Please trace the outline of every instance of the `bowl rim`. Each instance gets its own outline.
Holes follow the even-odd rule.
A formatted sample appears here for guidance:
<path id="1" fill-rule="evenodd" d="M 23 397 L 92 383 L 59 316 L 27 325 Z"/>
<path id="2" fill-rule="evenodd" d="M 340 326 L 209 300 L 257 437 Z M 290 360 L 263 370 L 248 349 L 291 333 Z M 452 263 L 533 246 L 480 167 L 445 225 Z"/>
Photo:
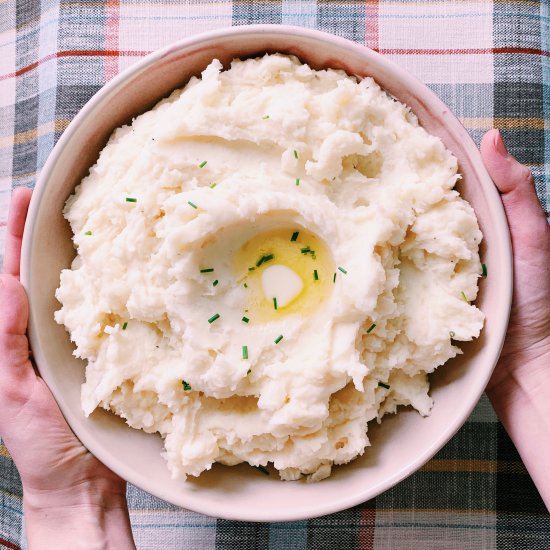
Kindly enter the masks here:
<path id="1" fill-rule="evenodd" d="M 34 220 L 47 191 L 47 186 L 54 166 L 79 126 L 109 94 L 113 93 L 129 78 L 134 78 L 156 62 L 172 53 L 231 35 L 251 35 L 268 33 L 294 38 L 298 35 L 322 44 L 328 41 L 338 46 L 353 50 L 363 57 L 373 59 L 376 64 L 399 76 L 400 81 L 407 86 L 421 90 L 428 104 L 448 110 L 447 119 L 453 126 L 453 133 L 461 138 L 466 152 L 480 178 L 485 180 L 485 190 L 492 200 L 488 201 L 492 223 L 498 225 L 498 233 L 502 235 L 506 256 L 503 260 L 510 268 L 502 275 L 507 292 L 501 297 L 504 310 L 509 313 L 494 322 L 495 335 L 491 343 L 493 348 L 491 368 L 487 368 L 484 376 L 480 378 L 464 415 L 456 418 L 441 431 L 435 441 L 404 468 L 381 483 L 367 486 L 336 501 L 318 503 L 309 507 L 307 512 L 294 513 L 290 507 L 282 507 L 276 513 L 272 510 L 265 513 L 260 505 L 254 511 L 243 514 L 238 507 L 227 506 L 223 501 L 212 503 L 207 507 L 194 501 L 191 495 L 187 504 L 175 504 L 210 516 L 234 520 L 269 522 L 307 519 L 340 511 L 367 501 L 392 487 L 416 471 L 436 454 L 464 424 L 479 400 L 489 380 L 500 354 L 505 338 L 512 298 L 512 251 L 508 226 L 500 197 L 483 164 L 479 151 L 467 131 L 456 117 L 434 92 L 405 69 L 368 47 L 322 31 L 287 25 L 260 24 L 237 26 L 213 30 L 187 37 L 152 52 L 122 71 L 96 92 L 71 121 L 52 150 L 37 179 L 26 221 L 21 254 L 21 281 L 29 297 L 29 338 L 40 374 L 48 385 L 69 425 L 83 445 L 96 457 L 116 473 L 134 485 L 168 502 L 175 503 L 172 495 L 132 471 L 127 471 L 113 463 L 109 455 L 90 433 L 73 428 L 73 414 L 61 395 L 51 388 L 47 369 L 39 369 L 47 362 L 38 344 L 38 328 L 32 311 L 31 260 L 32 243 L 35 237 Z"/>

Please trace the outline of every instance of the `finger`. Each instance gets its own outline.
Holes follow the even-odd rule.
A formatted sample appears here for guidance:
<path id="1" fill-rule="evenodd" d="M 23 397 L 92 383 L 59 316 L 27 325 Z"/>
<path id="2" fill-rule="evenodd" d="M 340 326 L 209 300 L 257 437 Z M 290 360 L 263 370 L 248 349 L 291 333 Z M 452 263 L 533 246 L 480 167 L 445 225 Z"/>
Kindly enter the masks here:
<path id="1" fill-rule="evenodd" d="M 28 320 L 28 301 L 23 287 L 14 276 L 3 274 L 0 277 L 0 379 L 4 379 L 4 375 L 25 377 L 32 373 L 32 368 L 24 369 L 27 373 L 18 368 L 29 360 L 29 350 L 28 341 L 25 334 Z"/>
<path id="2" fill-rule="evenodd" d="M 490 175 L 501 194 L 509 225 L 513 236 L 535 239 L 537 235 L 545 235 L 548 231 L 548 224 L 543 210 L 537 196 L 532 175 L 529 169 L 514 158 L 507 150 L 497 129 L 493 129 L 485 134 L 481 143 L 481 154 L 485 165 Z"/>
<path id="3" fill-rule="evenodd" d="M 32 193 L 31 189 L 23 188 L 19 188 L 13 191 L 11 202 L 10 210 L 7 227 L 3 272 L 19 278 L 20 268 L 21 245 L 26 217 Z"/>

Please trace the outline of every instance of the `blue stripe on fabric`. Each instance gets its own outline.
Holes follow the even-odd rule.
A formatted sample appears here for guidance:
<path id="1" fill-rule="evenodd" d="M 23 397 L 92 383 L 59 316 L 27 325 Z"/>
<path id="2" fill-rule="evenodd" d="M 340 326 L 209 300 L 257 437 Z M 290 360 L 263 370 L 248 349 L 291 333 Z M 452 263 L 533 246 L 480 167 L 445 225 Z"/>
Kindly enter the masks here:
<path id="1" fill-rule="evenodd" d="M 279 550 L 283 548 L 286 550 L 307 550 L 308 536 L 307 521 L 294 521 L 296 522 L 276 523 L 271 523 L 269 529 L 269 550 Z"/>
<path id="2" fill-rule="evenodd" d="M 317 4 L 316 0 L 282 0 L 282 23 L 286 25 L 302 26 L 303 27 L 315 29 L 317 26 Z M 290 7 L 294 8 L 294 12 Z"/>

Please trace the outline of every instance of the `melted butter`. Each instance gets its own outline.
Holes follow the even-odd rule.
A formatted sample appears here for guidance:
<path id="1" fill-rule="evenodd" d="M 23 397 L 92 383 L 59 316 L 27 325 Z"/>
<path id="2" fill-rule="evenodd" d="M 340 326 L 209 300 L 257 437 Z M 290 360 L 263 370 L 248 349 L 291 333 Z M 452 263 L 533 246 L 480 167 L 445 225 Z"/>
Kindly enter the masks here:
<path id="1" fill-rule="evenodd" d="M 283 308 L 290 304 L 303 290 L 304 284 L 299 275 L 292 269 L 284 265 L 279 264 L 270 265 L 264 269 L 261 278 L 262 287 L 264 296 L 268 300 L 276 298 L 277 300 L 278 308 Z"/>
<path id="2" fill-rule="evenodd" d="M 251 322 L 265 322 L 278 319 L 289 314 L 309 315 L 326 300 L 332 291 L 335 266 L 329 249 L 319 237 L 301 227 L 269 230 L 259 234 L 247 241 L 234 255 L 233 267 L 238 284 L 246 285 L 245 292 L 247 297 L 244 309 Z M 300 232 L 295 241 L 290 240 L 296 231 Z M 273 298 L 278 298 L 276 310 Z M 271 296 L 277 293 L 281 296 Z"/>

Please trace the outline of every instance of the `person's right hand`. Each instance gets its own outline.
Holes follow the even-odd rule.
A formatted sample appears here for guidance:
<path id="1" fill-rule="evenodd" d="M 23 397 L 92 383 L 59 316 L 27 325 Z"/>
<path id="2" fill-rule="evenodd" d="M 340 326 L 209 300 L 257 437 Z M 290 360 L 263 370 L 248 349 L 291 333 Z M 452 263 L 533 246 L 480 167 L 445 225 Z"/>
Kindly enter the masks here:
<path id="1" fill-rule="evenodd" d="M 510 228 L 514 262 L 514 291 L 510 321 L 498 368 L 495 371 L 488 388 L 492 392 L 502 391 L 512 384 L 521 383 L 521 379 L 533 361 L 550 352 L 550 227 L 537 197 L 531 172 L 508 153 L 497 130 L 493 130 L 485 135 L 481 145 L 481 152 L 488 171 L 500 192 Z M 548 390 L 550 398 L 550 363 L 541 375 L 548 378 Z"/>
<path id="2" fill-rule="evenodd" d="M 495 184 L 500 192 L 510 229 L 513 251 L 514 285 L 512 308 L 508 330 L 501 356 L 486 391 L 497 414 L 511 437 L 546 504 L 550 509 L 550 477 L 547 464 L 550 453 L 550 227 L 536 195 L 533 178 L 529 170 L 508 153 L 497 130 L 492 130 L 484 136 L 481 146 L 483 160 Z M 489 283 L 492 267 L 488 266 Z"/>

